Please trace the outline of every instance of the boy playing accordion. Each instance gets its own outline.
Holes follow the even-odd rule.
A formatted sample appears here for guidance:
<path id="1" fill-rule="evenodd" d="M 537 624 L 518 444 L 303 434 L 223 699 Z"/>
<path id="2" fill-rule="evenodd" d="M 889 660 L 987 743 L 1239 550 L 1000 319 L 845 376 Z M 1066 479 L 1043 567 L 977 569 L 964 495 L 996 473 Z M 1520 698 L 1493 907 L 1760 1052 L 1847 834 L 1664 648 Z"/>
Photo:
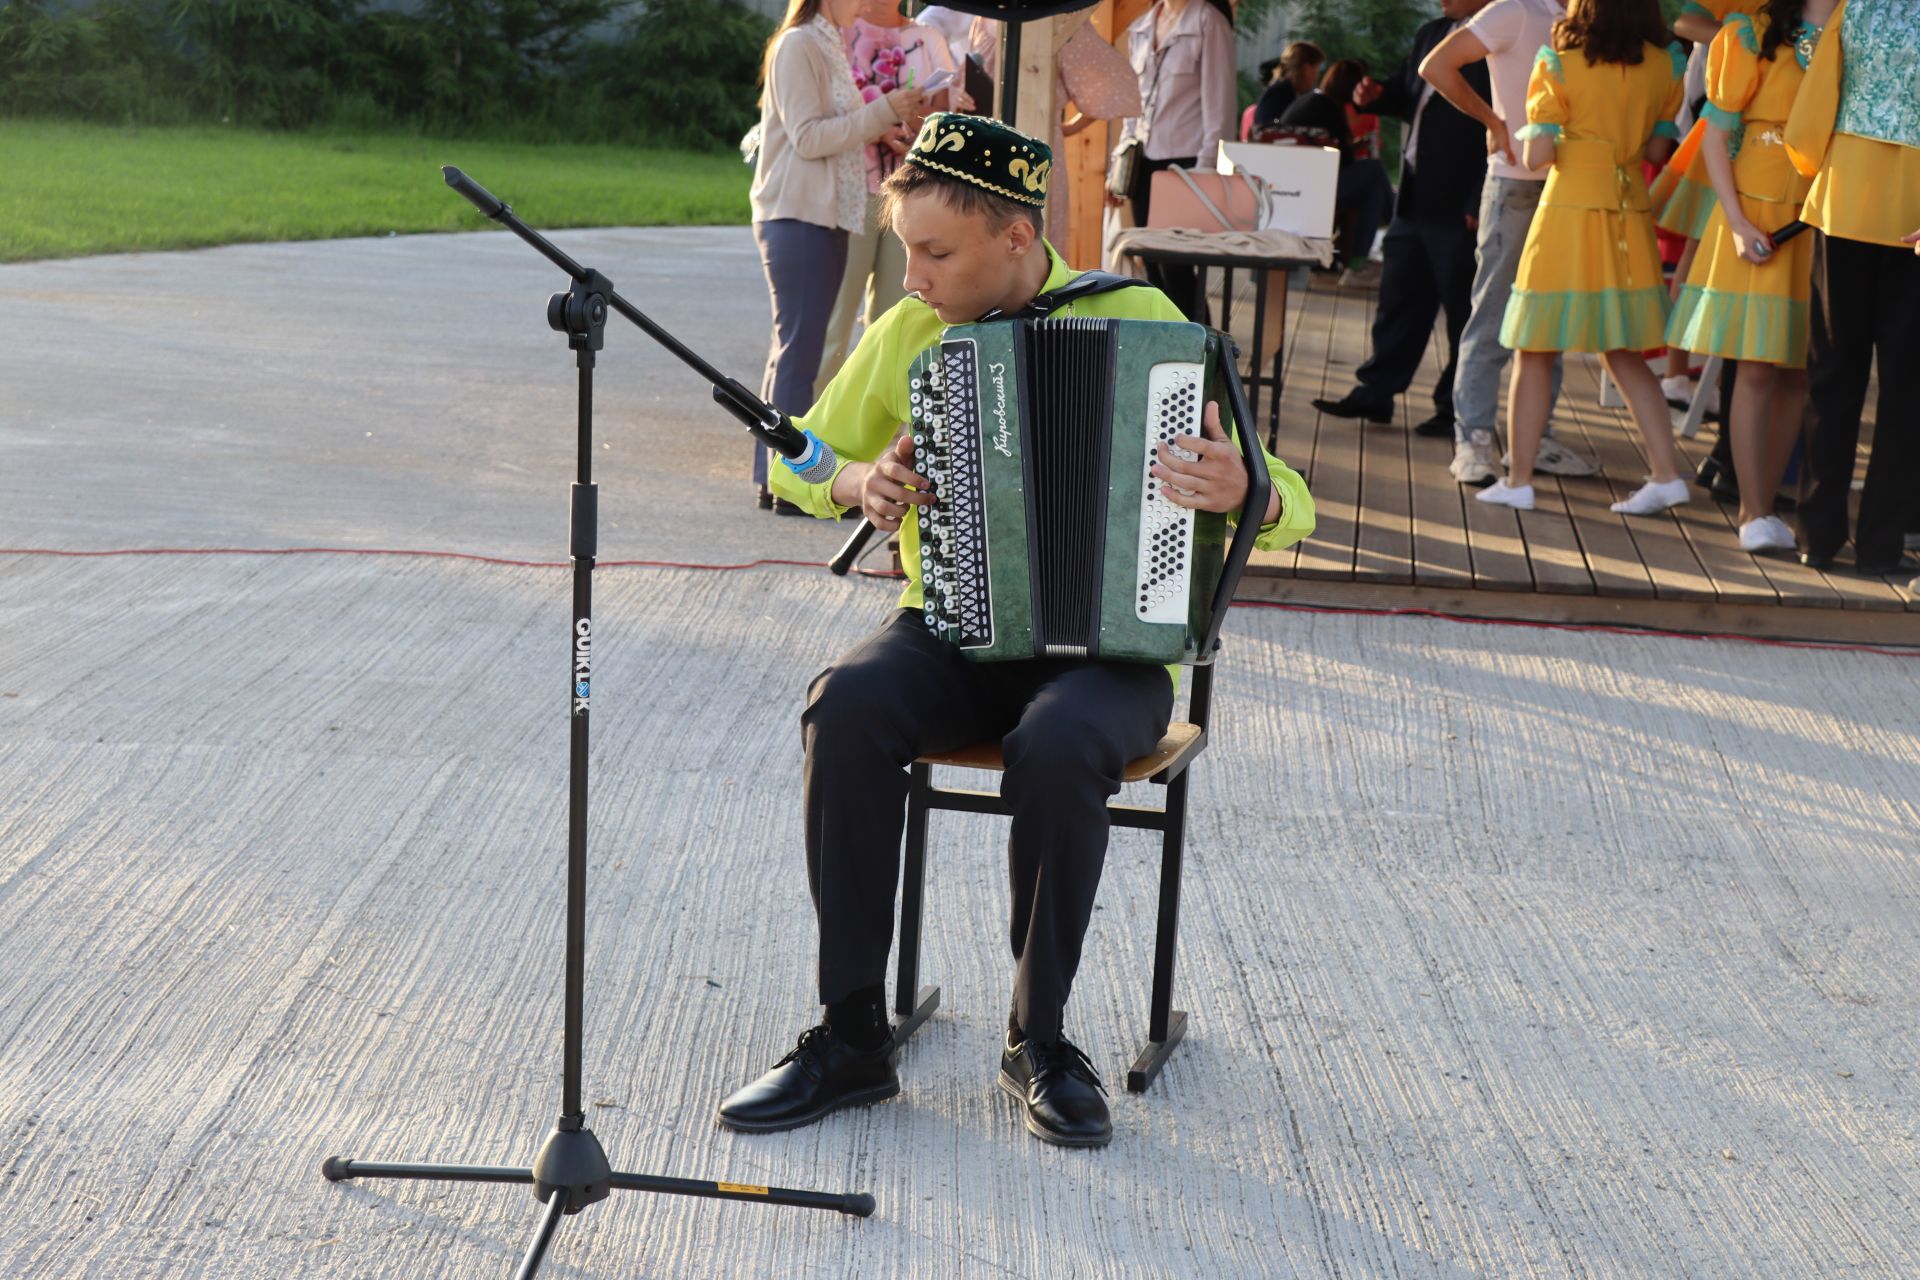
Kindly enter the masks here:
<path id="1" fill-rule="evenodd" d="M 884 184 L 885 209 L 907 253 L 906 298 L 875 323 L 799 425 L 832 447 L 841 462 L 832 478 L 811 484 L 775 466 L 774 491 L 820 518 L 860 511 L 882 531 L 900 530 L 908 583 L 884 627 L 812 681 L 803 717 L 806 863 L 820 936 L 818 982 L 825 1015 L 777 1065 L 723 1102 L 718 1119 L 733 1130 L 764 1132 L 801 1127 L 840 1107 L 890 1097 L 899 1091 L 884 988 L 900 862 L 908 765 L 920 755 L 999 738 L 1006 761 L 1002 792 L 1013 811 L 1009 855 L 1015 985 L 999 1083 L 1023 1102 L 1027 1128 L 1043 1140 L 1069 1146 L 1103 1146 L 1113 1132 L 1099 1077 L 1063 1030 L 1063 1014 L 1094 904 L 1108 839 L 1108 806 L 1128 761 L 1153 751 L 1170 719 L 1175 689 L 1167 669 L 1148 664 L 1064 659 L 977 663 L 929 632 L 923 619 L 917 510 L 938 500 L 915 469 L 913 442 L 896 434 L 909 417 L 908 367 L 952 325 L 1019 313 L 1076 278 L 1039 232 L 1051 160 L 1047 145 L 987 118 L 940 113 L 930 116 L 902 165 Z M 1162 453 L 1154 473 L 1171 501 L 1201 511 L 1238 512 L 1248 487 L 1244 465 L 1212 402 L 1204 410 L 1203 435 L 1178 438 L 1191 459 Z M 1300 476 L 1265 454 L 1274 489 L 1256 546 L 1282 549 L 1312 532 L 1315 509 Z M 1157 289 L 1131 286 L 1079 297 L 1049 314 L 1182 321 L 1180 311 Z"/>

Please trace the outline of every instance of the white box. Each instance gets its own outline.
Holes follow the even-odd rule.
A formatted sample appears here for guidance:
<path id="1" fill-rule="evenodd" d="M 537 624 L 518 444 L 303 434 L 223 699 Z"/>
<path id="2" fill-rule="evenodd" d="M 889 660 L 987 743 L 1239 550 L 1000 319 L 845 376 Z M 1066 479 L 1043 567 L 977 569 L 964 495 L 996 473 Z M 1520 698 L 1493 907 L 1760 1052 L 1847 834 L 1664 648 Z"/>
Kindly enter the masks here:
<path id="1" fill-rule="evenodd" d="M 1243 171 L 1261 179 L 1271 187 L 1269 225 L 1311 238 L 1329 238 L 1333 235 L 1335 200 L 1339 168 L 1339 152 L 1336 148 L 1283 144 L 1258 144 L 1221 140 L 1216 168 L 1225 175 Z"/>

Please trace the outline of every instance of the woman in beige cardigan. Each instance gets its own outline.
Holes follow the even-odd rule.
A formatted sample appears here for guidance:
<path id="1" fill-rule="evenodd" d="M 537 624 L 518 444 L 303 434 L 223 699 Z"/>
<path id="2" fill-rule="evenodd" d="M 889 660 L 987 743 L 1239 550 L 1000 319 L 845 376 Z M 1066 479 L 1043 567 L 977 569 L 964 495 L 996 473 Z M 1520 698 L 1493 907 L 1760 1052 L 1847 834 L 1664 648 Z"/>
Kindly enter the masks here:
<path id="1" fill-rule="evenodd" d="M 769 41 L 765 55 L 756 171 L 750 194 L 753 229 L 771 294 L 774 330 L 761 394 L 786 414 L 800 415 L 810 408 L 826 327 L 844 268 L 849 234 L 863 230 L 868 209 L 863 148 L 892 134 L 904 147 L 906 126 L 924 112 L 925 94 L 904 86 L 864 103 L 853 81 L 840 30 L 858 14 L 863 0 L 790 0 L 784 20 Z M 766 451 L 755 445 L 754 473 L 763 506 L 773 505 L 766 483 Z"/>

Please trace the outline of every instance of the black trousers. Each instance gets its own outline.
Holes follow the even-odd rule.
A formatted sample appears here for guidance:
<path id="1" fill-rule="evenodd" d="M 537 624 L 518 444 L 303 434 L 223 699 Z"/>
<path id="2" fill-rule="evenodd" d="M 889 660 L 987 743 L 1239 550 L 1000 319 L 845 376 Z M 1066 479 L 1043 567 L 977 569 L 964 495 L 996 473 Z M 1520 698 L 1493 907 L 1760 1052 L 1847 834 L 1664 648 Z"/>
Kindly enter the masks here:
<path id="1" fill-rule="evenodd" d="M 1145 263 L 1145 273 L 1149 283 L 1167 295 L 1190 321 L 1207 324 L 1210 311 L 1203 299 L 1197 298 L 1197 276 L 1195 267 L 1186 265 L 1164 264 Z M 1130 195 L 1131 211 L 1135 225 L 1143 228 L 1148 225 L 1152 174 L 1173 167 L 1192 168 L 1197 158 L 1187 157 L 1153 160 L 1141 155 Z"/>
<path id="2" fill-rule="evenodd" d="M 1447 223 L 1429 223 L 1396 216 L 1389 226 L 1384 241 L 1378 303 L 1372 327 L 1372 353 L 1357 371 L 1357 380 L 1368 397 L 1384 405 L 1408 388 L 1426 353 L 1436 317 L 1445 309 L 1448 358 L 1432 398 L 1437 412 L 1450 417 L 1453 413 L 1453 387 L 1459 339 L 1469 313 L 1475 266 L 1475 235 L 1462 217 Z"/>
<path id="3" fill-rule="evenodd" d="M 1891 563 L 1901 555 L 1904 534 L 1920 519 L 1920 260 L 1911 249 L 1835 238 L 1815 230 L 1810 327 L 1807 451 L 1813 491 L 1799 509 L 1804 549 L 1823 556 L 1835 553 L 1848 541 L 1848 503 L 1866 391 L 1876 349 L 1880 387 L 1873 443 L 1853 537 L 1857 563 Z"/>
<path id="4" fill-rule="evenodd" d="M 1155 748 L 1172 712 L 1173 688 L 1166 669 L 1142 664 L 1051 660 L 976 664 L 928 632 L 918 612 L 904 611 L 814 680 L 803 716 L 805 837 L 808 876 L 820 933 L 819 988 L 822 1004 L 885 982 L 901 856 L 909 764 L 918 755 L 1000 738 L 1006 763 L 1001 788 L 1013 811 L 1008 853 L 1012 898 L 1009 941 L 1016 964 L 1014 1012 L 1025 1032 L 1042 1041 L 1057 1039 L 1102 872 L 1109 833 L 1107 802 L 1119 789 L 1125 764 Z"/>

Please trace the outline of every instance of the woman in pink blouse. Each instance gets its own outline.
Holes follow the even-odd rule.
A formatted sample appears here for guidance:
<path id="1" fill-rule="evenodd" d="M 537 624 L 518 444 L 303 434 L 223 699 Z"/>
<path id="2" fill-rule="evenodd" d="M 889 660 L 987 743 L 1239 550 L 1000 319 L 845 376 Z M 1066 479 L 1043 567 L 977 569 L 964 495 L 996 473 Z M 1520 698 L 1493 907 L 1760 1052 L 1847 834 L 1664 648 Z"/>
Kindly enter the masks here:
<path id="1" fill-rule="evenodd" d="M 827 325 L 821 362 L 814 383 L 815 395 L 824 389 L 850 353 L 856 317 L 869 326 L 905 296 L 905 253 L 897 238 L 880 223 L 880 184 L 894 171 L 925 118 L 916 115 L 864 149 L 867 210 L 866 231 L 850 236 L 846 264 Z M 924 87 L 937 71 L 954 77 L 952 86 L 928 94 L 926 112 L 972 109 L 973 103 L 959 83 L 960 70 L 942 33 L 902 16 L 895 0 L 865 0 L 857 16 L 842 29 L 848 63 L 860 95 L 869 102 L 900 87 Z"/>

